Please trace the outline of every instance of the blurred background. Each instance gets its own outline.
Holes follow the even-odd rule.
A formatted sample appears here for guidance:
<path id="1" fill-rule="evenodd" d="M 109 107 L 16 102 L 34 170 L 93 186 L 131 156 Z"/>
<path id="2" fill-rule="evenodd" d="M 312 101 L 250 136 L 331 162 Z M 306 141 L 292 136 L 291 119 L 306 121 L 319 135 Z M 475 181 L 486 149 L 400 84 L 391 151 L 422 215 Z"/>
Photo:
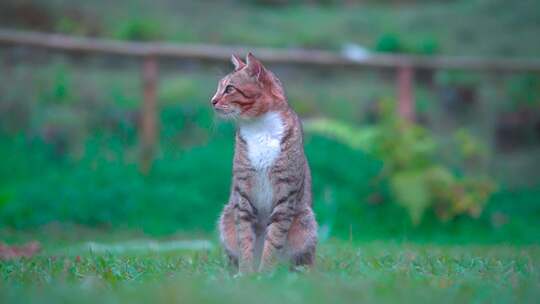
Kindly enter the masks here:
<path id="1" fill-rule="evenodd" d="M 495 0 L 317 0 L 141 1 L 3 0 L 0 4 L 0 154 L 0 229 L 5 236 L 17 231 L 55 231 L 84 229 L 134 231 L 153 236 L 180 234 L 215 236 L 217 218 L 229 195 L 234 126 L 215 118 L 209 104 L 219 79 L 231 70 L 227 49 L 262 50 L 261 59 L 284 83 L 291 104 L 304 120 L 306 153 L 313 172 L 314 203 L 323 241 L 330 237 L 352 240 L 387 239 L 469 243 L 536 243 L 540 238 L 540 30 L 540 2 L 532 0 L 513 1 Z M 169 56 L 146 58 L 103 51 L 49 49 L 13 41 L 31 31 L 126 42 L 204 44 L 204 49 L 217 50 L 217 56 Z M 483 68 L 468 69 L 465 63 L 458 68 L 401 66 L 392 61 L 398 55 L 428 58 L 468 58 L 471 67 L 480 62 Z M 287 60 L 287 54 L 318 49 L 332 55 L 337 64 Z M 388 58 L 378 65 L 361 64 L 372 58 Z M 280 60 L 272 60 L 273 53 L 282 55 Z M 63 42 L 46 37 L 50 43 Z M 142 44 L 130 44 L 132 50 Z"/>

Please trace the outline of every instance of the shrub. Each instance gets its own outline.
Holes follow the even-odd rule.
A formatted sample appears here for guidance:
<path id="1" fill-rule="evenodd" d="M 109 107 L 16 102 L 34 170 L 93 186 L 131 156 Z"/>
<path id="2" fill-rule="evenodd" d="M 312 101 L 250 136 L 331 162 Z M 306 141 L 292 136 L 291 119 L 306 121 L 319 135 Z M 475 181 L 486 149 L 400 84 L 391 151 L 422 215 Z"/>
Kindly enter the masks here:
<path id="1" fill-rule="evenodd" d="M 157 21 L 136 19 L 132 20 L 129 20 L 122 24 L 116 35 L 118 39 L 126 40 L 145 41 L 156 40 L 162 38 L 162 31 L 160 25 Z"/>
<path id="2" fill-rule="evenodd" d="M 537 108 L 540 104 L 540 78 L 538 75 L 528 74 L 523 75 L 512 76 L 508 82 L 506 86 L 513 104 L 514 108 L 518 109 L 523 108 Z"/>
<path id="3" fill-rule="evenodd" d="M 407 209 L 413 224 L 419 224 L 425 211 L 429 209 L 433 210 L 440 220 L 445 221 L 462 214 L 466 214 L 473 217 L 478 217 L 494 189 L 494 183 L 487 178 L 467 176 L 455 173 L 437 159 L 438 146 L 432 134 L 426 129 L 418 125 L 404 121 L 396 116 L 394 107 L 389 103 L 383 103 L 382 110 L 382 118 L 380 124 L 373 127 L 361 128 L 330 120 L 315 120 L 306 124 L 306 130 L 313 133 L 329 135 L 355 148 L 364 150 L 384 162 L 381 179 L 388 182 L 394 201 Z M 470 154 L 470 143 L 466 146 Z M 463 140 L 464 134 L 457 137 Z"/>
<path id="4" fill-rule="evenodd" d="M 381 36 L 377 41 L 375 47 L 376 52 L 397 53 L 404 52 L 405 50 L 403 43 L 400 38 L 397 34 L 393 34 L 387 33 Z"/>
<path id="5" fill-rule="evenodd" d="M 374 48 L 376 52 L 387 53 L 405 53 L 423 55 L 433 55 L 439 52 L 439 45 L 438 41 L 434 38 L 430 37 L 425 37 L 417 41 L 413 41 L 405 40 L 399 34 L 395 33 L 385 33 L 378 38 Z"/>

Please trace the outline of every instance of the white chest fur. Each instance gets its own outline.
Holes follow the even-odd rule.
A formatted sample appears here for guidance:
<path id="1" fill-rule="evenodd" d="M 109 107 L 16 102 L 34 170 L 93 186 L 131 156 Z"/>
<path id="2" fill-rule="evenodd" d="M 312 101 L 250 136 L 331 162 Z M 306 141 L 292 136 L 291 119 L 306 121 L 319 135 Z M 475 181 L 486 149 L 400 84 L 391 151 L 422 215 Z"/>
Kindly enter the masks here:
<path id="1" fill-rule="evenodd" d="M 278 113 L 269 112 L 256 120 L 240 123 L 240 136 L 246 141 L 248 157 L 252 166 L 257 172 L 253 189 L 254 204 L 261 212 L 270 211 L 272 200 L 272 187 L 269 180 L 268 171 L 280 153 L 280 142 L 283 135 L 284 129 L 283 121 Z"/>

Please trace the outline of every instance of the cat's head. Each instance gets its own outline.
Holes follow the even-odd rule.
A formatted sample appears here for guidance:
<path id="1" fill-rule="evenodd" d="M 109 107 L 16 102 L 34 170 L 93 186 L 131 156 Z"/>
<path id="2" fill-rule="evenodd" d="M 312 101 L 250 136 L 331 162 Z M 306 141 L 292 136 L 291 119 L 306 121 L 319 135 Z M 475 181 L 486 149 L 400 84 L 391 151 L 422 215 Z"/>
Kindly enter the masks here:
<path id="1" fill-rule="evenodd" d="M 266 69 L 261 62 L 250 53 L 248 53 L 245 64 L 239 57 L 232 55 L 231 60 L 235 67 L 234 71 L 227 75 L 219 81 L 216 93 L 211 99 L 211 103 L 215 112 L 222 117 L 236 119 L 248 119 L 255 118 L 267 112 L 277 110 L 287 106 L 284 91 L 280 82 L 273 73 Z"/>

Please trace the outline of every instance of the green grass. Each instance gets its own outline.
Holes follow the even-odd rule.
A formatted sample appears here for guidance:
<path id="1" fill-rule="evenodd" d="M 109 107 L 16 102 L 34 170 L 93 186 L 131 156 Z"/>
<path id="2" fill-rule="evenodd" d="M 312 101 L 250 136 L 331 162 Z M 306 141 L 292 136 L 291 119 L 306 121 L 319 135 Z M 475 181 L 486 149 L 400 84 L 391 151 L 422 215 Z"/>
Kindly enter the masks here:
<path id="1" fill-rule="evenodd" d="M 219 248 L 204 251 L 144 252 L 120 254 L 97 254 L 83 251 L 71 252 L 66 250 L 72 242 L 49 235 L 44 237 L 45 250 L 38 256 L 28 259 L 0 262 L 0 302 L 5 303 L 127 303 L 169 303 L 173 302 L 200 303 L 274 303 L 278 301 L 290 303 L 356 303 L 360 302 L 411 303 L 438 301 L 444 303 L 535 303 L 540 295 L 540 250 L 539 246 L 475 245 L 454 246 L 381 241 L 353 243 L 333 239 L 322 243 L 319 249 L 316 268 L 312 271 L 290 272 L 284 266 L 273 273 L 236 278 L 232 277 Z M 104 237 L 101 233 L 98 238 L 116 240 L 134 237 L 127 235 Z M 77 242 L 97 236 L 91 232 L 79 238 Z M 12 239 L 23 240 L 29 236 L 17 237 L 11 234 Z M 71 234 L 62 232 L 63 238 Z"/>

